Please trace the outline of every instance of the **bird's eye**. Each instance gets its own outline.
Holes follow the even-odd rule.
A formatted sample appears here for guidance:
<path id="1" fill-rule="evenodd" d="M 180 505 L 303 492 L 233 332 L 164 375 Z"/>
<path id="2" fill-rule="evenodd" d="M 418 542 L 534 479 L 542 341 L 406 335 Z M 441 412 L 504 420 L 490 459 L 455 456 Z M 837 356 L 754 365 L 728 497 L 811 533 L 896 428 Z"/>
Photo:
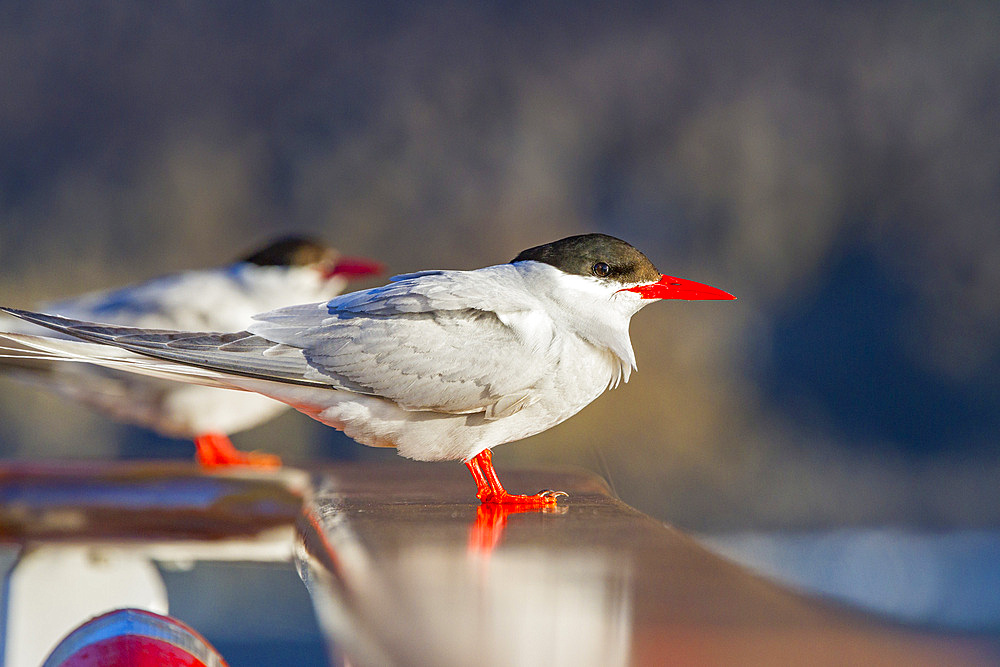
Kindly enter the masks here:
<path id="1" fill-rule="evenodd" d="M 598 262 L 593 265 L 592 270 L 593 274 L 599 277 L 605 277 L 609 275 L 611 270 L 610 266 L 606 263 L 602 262 Z"/>

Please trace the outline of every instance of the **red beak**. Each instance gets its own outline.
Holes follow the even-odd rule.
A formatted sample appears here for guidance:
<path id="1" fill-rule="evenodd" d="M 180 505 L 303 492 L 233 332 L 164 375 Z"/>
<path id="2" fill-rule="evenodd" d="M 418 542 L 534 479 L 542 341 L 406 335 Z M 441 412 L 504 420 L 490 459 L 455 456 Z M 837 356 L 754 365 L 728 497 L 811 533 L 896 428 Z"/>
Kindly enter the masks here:
<path id="1" fill-rule="evenodd" d="M 383 265 L 376 261 L 363 258 L 351 257 L 342 257 L 337 262 L 332 269 L 328 270 L 324 277 L 328 279 L 335 276 L 341 276 L 349 280 L 362 278 L 366 276 L 381 274 L 383 270 Z"/>
<path id="2" fill-rule="evenodd" d="M 659 281 L 652 283 L 624 289 L 627 291 L 637 292 L 643 299 L 672 299 L 695 300 L 735 300 L 736 297 L 722 290 L 707 285 L 684 279 L 663 275 Z"/>

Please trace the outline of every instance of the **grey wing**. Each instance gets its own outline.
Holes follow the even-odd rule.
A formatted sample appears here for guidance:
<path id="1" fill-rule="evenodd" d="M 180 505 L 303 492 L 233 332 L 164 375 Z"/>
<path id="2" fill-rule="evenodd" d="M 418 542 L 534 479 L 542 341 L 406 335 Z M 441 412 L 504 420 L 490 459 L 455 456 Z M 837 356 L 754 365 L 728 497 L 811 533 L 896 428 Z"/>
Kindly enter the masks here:
<path id="1" fill-rule="evenodd" d="M 551 322 L 526 291 L 519 289 L 517 275 L 504 265 L 470 272 L 445 271 L 420 273 L 383 287 L 337 297 L 328 303 L 286 308 L 259 316 L 250 330 L 270 340 L 301 348 L 312 370 L 310 378 L 326 377 L 336 385 L 358 392 L 389 398 L 405 409 L 458 413 L 484 412 L 491 418 L 513 413 L 533 401 L 533 390 L 544 375 L 552 338 Z"/>
<path id="2" fill-rule="evenodd" d="M 168 329 L 229 331 L 245 326 L 251 315 L 265 306 L 254 307 L 251 303 L 247 285 L 243 282 L 237 265 L 171 274 L 123 288 L 89 293 L 69 299 L 42 305 L 43 311 L 83 321 L 109 323 L 149 329 Z"/>
<path id="3" fill-rule="evenodd" d="M 537 305 L 533 297 L 524 287 L 521 274 L 514 265 L 498 265 L 472 271 L 426 271 L 396 276 L 385 286 L 341 295 L 328 302 L 325 307 L 329 314 L 379 315 L 394 316 L 409 313 L 430 313 L 442 311 L 471 309 L 499 313 L 529 310 Z M 296 306 L 254 317 L 259 320 L 268 321 L 286 311 L 294 317 L 302 313 Z"/>
<path id="4" fill-rule="evenodd" d="M 155 278 L 139 284 L 121 288 L 96 291 L 63 300 L 47 302 L 40 307 L 45 311 L 84 321 L 111 322 L 139 326 L 150 321 L 169 321 L 173 319 L 169 309 L 180 300 L 175 294 L 189 295 L 198 293 L 191 288 L 189 283 L 201 280 L 210 275 L 209 271 L 191 272 L 191 280 L 186 280 L 183 276 L 176 274 Z"/>
<path id="5" fill-rule="evenodd" d="M 534 401 L 533 390 L 546 371 L 544 360 L 545 327 L 532 322 L 530 338 L 512 324 L 525 299 L 492 300 L 500 305 L 488 310 L 490 280 L 480 290 L 453 276 L 460 284 L 451 286 L 438 280 L 442 273 L 415 279 L 421 283 L 393 290 L 402 282 L 322 304 L 290 307 L 260 316 L 261 321 L 251 331 L 228 334 L 157 331 L 102 325 L 4 308 L 20 318 L 90 341 L 112 345 L 145 355 L 242 376 L 320 387 L 341 389 L 388 398 L 406 409 L 458 413 L 484 412 L 488 418 L 498 418 L 517 411 Z M 470 288 L 471 298 L 462 298 L 461 288 Z M 474 301 L 480 308 L 467 307 Z"/>
<path id="6" fill-rule="evenodd" d="M 143 329 L 86 322 L 62 317 L 1 307 L 0 310 L 32 323 L 87 341 L 116 347 L 150 357 L 246 377 L 329 388 L 332 383 L 328 381 L 314 381 L 304 377 L 311 372 L 301 350 L 280 345 L 245 331 L 225 334 L 206 332 L 185 332 Z"/>
<path id="7" fill-rule="evenodd" d="M 415 314 L 407 317 L 385 318 L 347 318 L 328 323 L 306 335 L 308 342 L 302 351 L 315 373 L 309 377 L 327 377 L 335 384 L 357 392 L 389 398 L 405 409 L 457 413 L 487 412 L 489 416 L 501 416 L 527 404 L 542 372 L 542 365 L 529 347 L 492 312 L 468 310 Z"/>

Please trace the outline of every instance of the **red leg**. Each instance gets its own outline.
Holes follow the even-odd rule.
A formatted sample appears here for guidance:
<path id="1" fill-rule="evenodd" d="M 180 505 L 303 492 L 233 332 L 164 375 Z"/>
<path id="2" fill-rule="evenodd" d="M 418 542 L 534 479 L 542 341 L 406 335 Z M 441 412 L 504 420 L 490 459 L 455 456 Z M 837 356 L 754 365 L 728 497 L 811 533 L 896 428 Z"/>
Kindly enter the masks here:
<path id="1" fill-rule="evenodd" d="M 480 467 L 478 456 L 469 460 L 465 463 L 473 477 L 477 487 L 477 497 L 484 503 L 490 501 L 493 496 L 493 492 L 489 484 Z"/>
<path id="2" fill-rule="evenodd" d="M 465 463 L 470 471 L 477 485 L 477 497 L 484 503 L 493 503 L 518 506 L 525 508 L 538 508 L 554 506 L 558 497 L 568 495 L 563 492 L 545 490 L 534 495 L 519 495 L 509 494 L 502 485 L 492 465 L 492 454 L 489 449 L 485 449 Z"/>
<path id="3" fill-rule="evenodd" d="M 218 433 L 207 433 L 196 436 L 194 440 L 196 448 L 196 459 L 203 467 L 210 467 L 236 465 L 241 465 L 265 468 L 275 468 L 281 466 L 281 459 L 275 455 L 257 452 L 243 452 L 235 448 L 228 437 L 224 434 Z"/>

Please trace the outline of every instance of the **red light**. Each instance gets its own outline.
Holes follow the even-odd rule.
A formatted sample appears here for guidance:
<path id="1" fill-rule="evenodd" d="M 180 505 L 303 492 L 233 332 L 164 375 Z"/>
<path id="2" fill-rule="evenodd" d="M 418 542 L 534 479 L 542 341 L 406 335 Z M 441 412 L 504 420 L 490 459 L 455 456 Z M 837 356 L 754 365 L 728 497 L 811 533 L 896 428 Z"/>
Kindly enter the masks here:
<path id="1" fill-rule="evenodd" d="M 75 629 L 50 654 L 43 667 L 227 667 L 223 659 L 199 633 L 175 619 L 139 609 L 119 609 L 94 618 Z"/>

